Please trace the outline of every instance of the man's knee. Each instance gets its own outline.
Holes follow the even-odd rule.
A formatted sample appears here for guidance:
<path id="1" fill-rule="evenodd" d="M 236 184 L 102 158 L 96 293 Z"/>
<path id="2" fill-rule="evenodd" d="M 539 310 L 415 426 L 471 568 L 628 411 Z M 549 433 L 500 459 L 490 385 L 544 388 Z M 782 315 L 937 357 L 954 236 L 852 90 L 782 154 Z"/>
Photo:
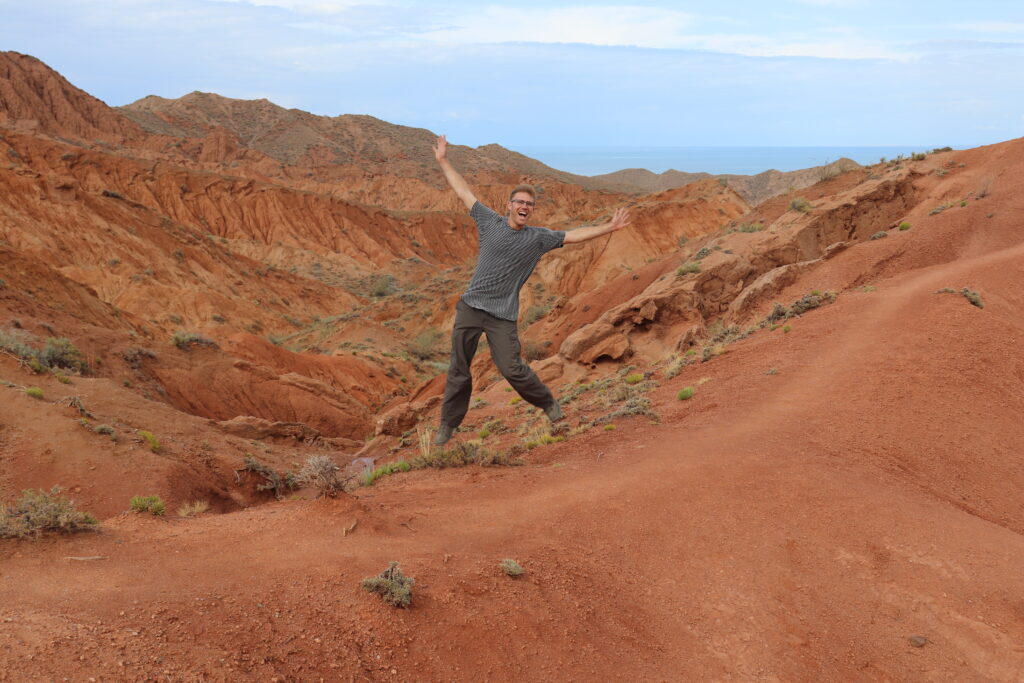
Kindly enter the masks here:
<path id="1" fill-rule="evenodd" d="M 519 359 L 515 359 L 498 365 L 498 369 L 504 378 L 510 382 L 518 382 L 525 381 L 531 378 L 533 374 L 532 370 Z"/>

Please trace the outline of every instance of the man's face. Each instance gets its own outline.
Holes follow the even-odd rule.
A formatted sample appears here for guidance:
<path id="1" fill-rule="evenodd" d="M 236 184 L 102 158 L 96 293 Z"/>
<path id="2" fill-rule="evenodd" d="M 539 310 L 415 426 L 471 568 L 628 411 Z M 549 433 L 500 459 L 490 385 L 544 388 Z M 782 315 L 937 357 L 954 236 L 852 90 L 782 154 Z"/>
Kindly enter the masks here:
<path id="1" fill-rule="evenodd" d="M 528 192 L 517 192 L 512 197 L 508 203 L 508 208 L 510 212 L 510 225 L 515 228 L 519 229 L 526 226 L 528 218 L 533 212 L 535 205 L 534 199 Z"/>

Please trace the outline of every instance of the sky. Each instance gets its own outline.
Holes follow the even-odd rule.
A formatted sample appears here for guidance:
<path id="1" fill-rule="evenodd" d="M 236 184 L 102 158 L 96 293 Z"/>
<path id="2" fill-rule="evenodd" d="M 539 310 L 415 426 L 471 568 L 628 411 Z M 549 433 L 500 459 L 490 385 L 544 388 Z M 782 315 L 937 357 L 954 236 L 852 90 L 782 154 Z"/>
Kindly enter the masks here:
<path id="1" fill-rule="evenodd" d="M 398 124 L 426 128 L 463 145 L 557 146 L 975 146 L 1024 136 L 1024 3 L 998 0 L 971 2 L 875 0 L 734 0 L 730 3 L 598 0 L 498 3 L 440 0 L 0 0 L 0 49 L 35 55 L 82 89 L 111 105 L 123 105 L 152 94 L 173 99 L 197 90 L 240 99 L 266 98 L 277 104 L 322 115 L 367 114 Z"/>

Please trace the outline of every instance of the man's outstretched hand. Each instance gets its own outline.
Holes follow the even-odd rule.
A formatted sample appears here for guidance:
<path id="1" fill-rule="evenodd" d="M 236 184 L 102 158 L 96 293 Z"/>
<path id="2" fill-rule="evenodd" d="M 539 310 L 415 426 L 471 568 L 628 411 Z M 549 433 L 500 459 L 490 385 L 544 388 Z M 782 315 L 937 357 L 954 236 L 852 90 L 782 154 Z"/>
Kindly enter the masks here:
<path id="1" fill-rule="evenodd" d="M 631 221 L 628 209 L 624 208 L 617 208 L 610 222 L 611 226 L 611 231 L 619 230 L 630 225 Z"/>
<path id="2" fill-rule="evenodd" d="M 441 135 L 437 137 L 436 143 L 433 146 L 434 155 L 436 160 L 439 162 L 446 159 L 447 147 L 447 141 L 445 135 Z"/>

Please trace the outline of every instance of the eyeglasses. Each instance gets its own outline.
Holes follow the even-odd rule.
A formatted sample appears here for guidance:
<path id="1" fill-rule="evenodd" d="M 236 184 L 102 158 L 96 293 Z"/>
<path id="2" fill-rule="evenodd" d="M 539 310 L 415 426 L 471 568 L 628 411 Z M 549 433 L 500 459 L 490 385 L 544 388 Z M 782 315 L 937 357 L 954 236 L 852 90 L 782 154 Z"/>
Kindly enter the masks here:
<path id="1" fill-rule="evenodd" d="M 519 205 L 528 207 L 532 208 L 536 205 L 534 201 L 528 200 L 517 199 L 513 199 L 509 201 L 515 205 Z"/>

